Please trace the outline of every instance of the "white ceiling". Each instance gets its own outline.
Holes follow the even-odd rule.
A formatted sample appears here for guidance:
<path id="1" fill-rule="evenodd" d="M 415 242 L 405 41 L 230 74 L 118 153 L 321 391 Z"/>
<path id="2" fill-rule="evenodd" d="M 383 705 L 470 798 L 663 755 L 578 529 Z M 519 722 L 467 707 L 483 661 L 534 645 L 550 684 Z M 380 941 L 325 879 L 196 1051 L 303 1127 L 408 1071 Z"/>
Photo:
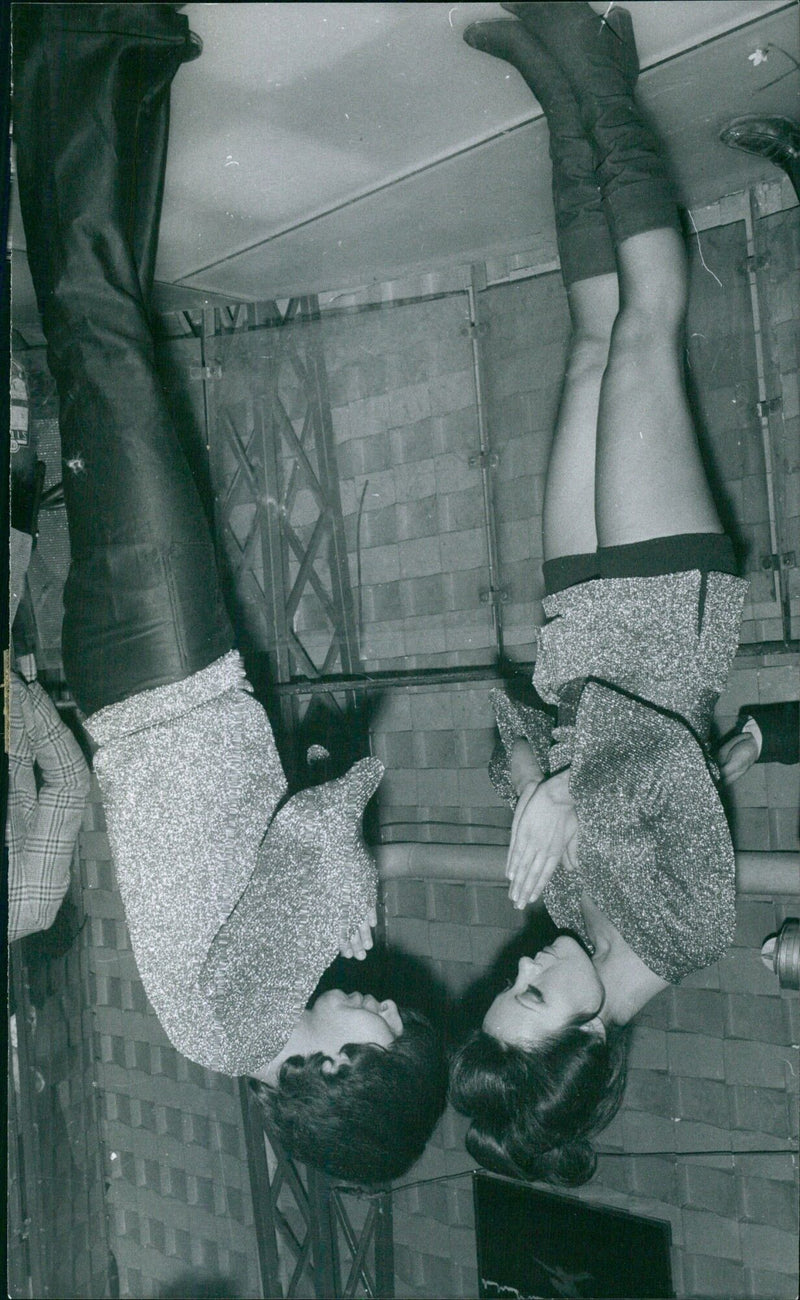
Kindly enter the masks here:
<path id="1" fill-rule="evenodd" d="M 503 15 L 499 5 L 486 3 L 226 3 L 185 5 L 183 10 L 204 43 L 202 58 L 181 68 L 174 83 L 169 161 L 157 272 L 163 304 L 196 297 L 166 286 L 253 300 L 308 291 L 343 289 L 530 244 L 554 249 L 546 129 L 538 106 L 514 70 L 463 45 L 460 32 L 475 18 Z M 718 130 L 731 116 L 755 111 L 798 116 L 798 8 L 785 0 L 630 0 L 642 65 L 641 98 L 666 139 L 685 203 L 698 206 L 779 174 L 773 165 L 719 145 Z M 13 222 L 15 315 L 23 321 L 32 303 L 19 219 Z M 761 62 L 749 58 L 759 48 L 767 52 Z"/>

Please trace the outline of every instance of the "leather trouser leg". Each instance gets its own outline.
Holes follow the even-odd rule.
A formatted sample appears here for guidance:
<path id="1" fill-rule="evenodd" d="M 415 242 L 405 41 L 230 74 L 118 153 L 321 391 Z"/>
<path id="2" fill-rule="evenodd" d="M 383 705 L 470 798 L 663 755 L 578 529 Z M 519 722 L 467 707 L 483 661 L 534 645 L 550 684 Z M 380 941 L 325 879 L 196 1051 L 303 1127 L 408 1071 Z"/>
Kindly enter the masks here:
<path id="1" fill-rule="evenodd" d="M 157 240 L 168 130 L 170 84 L 181 62 L 191 53 L 186 19 L 167 4 L 49 5 L 15 6 L 15 132 L 20 196 L 29 259 L 48 348 L 48 361 L 59 391 L 64 488 L 71 544 L 71 565 L 64 596 L 63 658 L 67 677 L 78 705 L 88 714 L 144 690 L 178 681 L 230 650 L 232 635 L 221 595 L 208 522 L 157 376 L 148 308 Z"/>

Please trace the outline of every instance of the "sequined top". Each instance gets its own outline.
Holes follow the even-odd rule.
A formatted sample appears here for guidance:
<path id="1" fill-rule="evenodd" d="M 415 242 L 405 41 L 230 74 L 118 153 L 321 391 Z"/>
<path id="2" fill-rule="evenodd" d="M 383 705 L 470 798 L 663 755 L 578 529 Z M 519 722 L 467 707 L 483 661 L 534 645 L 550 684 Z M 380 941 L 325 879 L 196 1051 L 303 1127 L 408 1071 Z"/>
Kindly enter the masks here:
<path id="1" fill-rule="evenodd" d="M 737 646 L 741 610 L 748 583 L 728 573 L 709 573 L 704 581 L 698 569 L 685 572 L 648 577 L 597 579 L 574 586 L 544 598 L 544 608 L 548 621 L 541 631 L 533 683 L 542 698 L 557 705 L 562 687 L 575 678 L 597 677 L 685 719 L 707 741 L 716 700 L 724 688 Z M 701 590 L 703 598 L 702 621 L 698 629 Z"/>
<path id="2" fill-rule="evenodd" d="M 190 1060 L 232 1076 L 261 1070 L 284 1046 L 321 974 L 337 954 L 339 928 L 363 922 L 376 897 L 376 870 L 359 834 L 361 809 L 383 773 L 375 759 L 356 766 L 354 777 L 293 797 L 273 820 L 287 783 L 265 712 L 253 697 L 238 653 L 232 652 L 184 681 L 142 693 L 98 712 L 87 720 L 87 730 L 100 747 L 94 763 L 103 795 L 109 837 L 135 958 L 148 997 L 172 1044 Z M 359 786 L 354 804 L 351 787 Z"/>
<path id="3" fill-rule="evenodd" d="M 559 866 L 544 892 L 544 903 L 558 927 L 571 929 L 590 942 L 579 900 L 585 890 L 651 970 L 672 983 L 720 958 L 731 942 L 734 924 L 734 856 L 728 827 L 715 785 L 716 772 L 706 753 L 714 704 L 724 685 L 737 645 L 739 621 L 747 583 L 728 574 L 710 573 L 705 580 L 697 570 L 645 578 L 596 579 L 558 592 L 544 600 L 549 622 L 541 631 L 533 684 L 544 700 L 556 704 L 568 682 L 587 678 L 572 726 L 557 728 L 544 767 L 549 772 L 570 765 L 570 786 L 579 821 L 578 874 Z M 698 631 L 701 588 L 705 601 Z"/>

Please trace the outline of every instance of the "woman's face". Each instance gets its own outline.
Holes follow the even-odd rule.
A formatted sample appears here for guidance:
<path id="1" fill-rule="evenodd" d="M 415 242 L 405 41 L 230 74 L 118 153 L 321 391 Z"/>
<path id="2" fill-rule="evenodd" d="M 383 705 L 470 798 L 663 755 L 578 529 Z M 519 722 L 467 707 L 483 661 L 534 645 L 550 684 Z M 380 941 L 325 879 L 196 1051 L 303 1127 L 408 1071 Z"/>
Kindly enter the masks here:
<path id="1" fill-rule="evenodd" d="M 371 996 L 358 993 L 345 994 L 340 990 L 332 990 L 319 997 L 305 1014 L 305 1028 L 310 1037 L 308 1052 L 319 1051 L 335 1059 L 347 1043 L 372 1043 L 387 1048 L 403 1031 L 403 1025 L 396 1004 L 390 1000 L 379 1002 Z"/>
<path id="2" fill-rule="evenodd" d="M 604 1002 L 605 990 L 591 959 L 578 942 L 566 935 L 561 935 L 549 946 L 543 949 L 532 959 L 524 957 L 520 960 L 516 981 L 495 999 L 482 1022 L 484 1031 L 502 1042 L 525 1047 L 552 1037 L 571 1023 L 590 1020 L 598 1014 Z"/>

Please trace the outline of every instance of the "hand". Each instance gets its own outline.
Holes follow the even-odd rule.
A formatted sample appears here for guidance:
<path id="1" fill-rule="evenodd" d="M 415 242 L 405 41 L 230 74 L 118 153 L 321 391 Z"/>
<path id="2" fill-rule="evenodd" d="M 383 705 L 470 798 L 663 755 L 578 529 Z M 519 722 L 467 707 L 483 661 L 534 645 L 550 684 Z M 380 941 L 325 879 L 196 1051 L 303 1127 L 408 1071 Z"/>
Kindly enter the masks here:
<path id="1" fill-rule="evenodd" d="M 338 936 L 340 952 L 343 957 L 365 960 L 367 951 L 373 947 L 372 929 L 377 925 L 377 915 L 374 908 L 369 911 L 366 921 L 355 927 L 341 929 Z"/>
<path id="2" fill-rule="evenodd" d="M 519 910 L 538 898 L 562 859 L 574 868 L 578 825 L 573 801 L 569 791 L 569 771 L 565 770 L 537 784 L 532 782 L 521 794 L 514 816 L 506 873 L 511 882 L 509 893 L 511 900 Z"/>
<path id="3" fill-rule="evenodd" d="M 749 732 L 744 732 L 735 735 L 720 746 L 717 756 L 722 781 L 727 784 L 731 784 L 741 778 L 756 761 L 758 754 L 758 743 L 753 735 Z"/>

